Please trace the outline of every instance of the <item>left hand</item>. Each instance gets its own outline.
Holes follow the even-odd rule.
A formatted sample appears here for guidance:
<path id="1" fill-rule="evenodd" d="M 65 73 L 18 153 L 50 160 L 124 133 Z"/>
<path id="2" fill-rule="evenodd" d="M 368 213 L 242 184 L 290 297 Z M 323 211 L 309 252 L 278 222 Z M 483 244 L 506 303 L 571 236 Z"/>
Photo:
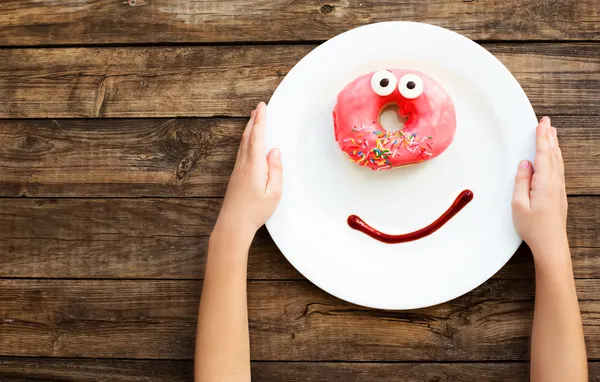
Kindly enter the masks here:
<path id="1" fill-rule="evenodd" d="M 266 124 L 266 104 L 261 101 L 252 113 L 249 121 L 244 131 L 238 152 L 235 166 L 229 181 L 228 187 L 216 227 L 239 233 L 247 233 L 253 235 L 271 216 L 275 210 L 280 200 L 282 191 L 282 166 L 280 150 L 275 148 L 270 151 L 265 158 L 265 144 L 264 140 Z"/>

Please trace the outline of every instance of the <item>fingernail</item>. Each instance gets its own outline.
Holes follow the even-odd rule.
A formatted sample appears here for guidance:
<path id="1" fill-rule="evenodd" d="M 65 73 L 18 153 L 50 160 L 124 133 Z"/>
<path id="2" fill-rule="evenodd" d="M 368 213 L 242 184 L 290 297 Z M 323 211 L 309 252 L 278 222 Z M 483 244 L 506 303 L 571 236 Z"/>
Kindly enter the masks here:
<path id="1" fill-rule="evenodd" d="M 552 127 L 552 132 L 555 137 L 557 137 L 557 129 L 554 127 Z"/>
<path id="2" fill-rule="evenodd" d="M 529 167 L 529 161 L 525 160 L 524 160 L 519 163 L 519 168 L 522 169 L 528 169 Z"/>
<path id="3" fill-rule="evenodd" d="M 545 116 L 543 117 L 542 118 L 540 122 L 547 123 L 551 122 L 550 121 L 549 117 Z"/>
<path id="4" fill-rule="evenodd" d="M 262 101 L 260 101 L 257 106 L 257 110 L 267 105 Z"/>

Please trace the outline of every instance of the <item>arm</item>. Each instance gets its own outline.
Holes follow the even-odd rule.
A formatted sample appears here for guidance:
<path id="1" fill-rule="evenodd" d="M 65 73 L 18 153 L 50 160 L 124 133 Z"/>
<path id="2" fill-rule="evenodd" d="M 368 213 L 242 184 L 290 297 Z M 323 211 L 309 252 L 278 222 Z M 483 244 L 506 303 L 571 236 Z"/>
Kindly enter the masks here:
<path id="1" fill-rule="evenodd" d="M 536 280 L 536 289 L 534 315 L 531 345 L 531 382 L 542 381 L 587 381 L 587 362 L 583 331 L 572 268 L 571 260 L 566 231 L 567 201 L 564 180 L 564 166 L 555 128 L 551 126 L 549 118 L 544 117 L 536 129 L 536 155 L 533 167 L 529 161 L 521 161 L 517 174 L 513 199 L 513 217 L 517 231 L 530 247 L 534 256 Z"/>
<path id="2" fill-rule="evenodd" d="M 246 273 L 248 250 L 255 233 L 268 219 L 274 211 L 280 199 L 282 183 L 282 169 L 279 150 L 273 148 L 265 158 L 264 136 L 266 115 L 266 105 L 261 102 L 252 114 L 243 134 L 234 169 L 230 179 L 223 205 L 209 242 L 208 257 L 198 320 L 195 361 L 195 377 L 197 381 L 250 381 L 250 356 L 246 288 Z"/>

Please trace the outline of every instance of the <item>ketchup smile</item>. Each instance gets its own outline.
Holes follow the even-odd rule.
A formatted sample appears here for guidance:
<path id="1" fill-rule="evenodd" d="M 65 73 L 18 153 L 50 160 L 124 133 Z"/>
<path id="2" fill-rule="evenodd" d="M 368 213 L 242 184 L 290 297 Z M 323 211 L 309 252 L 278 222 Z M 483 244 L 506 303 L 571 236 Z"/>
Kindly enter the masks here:
<path id="1" fill-rule="evenodd" d="M 386 234 L 379 231 L 370 226 L 359 217 L 355 215 L 350 215 L 347 220 L 348 225 L 354 229 L 364 233 L 369 236 L 384 243 L 393 244 L 418 240 L 431 234 L 438 230 L 468 204 L 473 198 L 473 192 L 469 190 L 463 190 L 458 196 L 453 203 L 439 218 L 429 225 L 423 228 L 413 232 L 405 234 L 395 235 Z"/>

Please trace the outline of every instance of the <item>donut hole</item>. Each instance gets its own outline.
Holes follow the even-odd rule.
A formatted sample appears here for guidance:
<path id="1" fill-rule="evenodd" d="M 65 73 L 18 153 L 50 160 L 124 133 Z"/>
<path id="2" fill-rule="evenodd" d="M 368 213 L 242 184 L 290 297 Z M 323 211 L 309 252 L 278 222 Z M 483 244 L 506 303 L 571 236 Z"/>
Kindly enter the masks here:
<path id="1" fill-rule="evenodd" d="M 399 110 L 399 106 L 395 103 L 391 103 L 384 106 L 380 111 L 378 121 L 380 125 L 388 131 L 398 131 L 402 130 L 408 118 L 400 115 Z"/>

